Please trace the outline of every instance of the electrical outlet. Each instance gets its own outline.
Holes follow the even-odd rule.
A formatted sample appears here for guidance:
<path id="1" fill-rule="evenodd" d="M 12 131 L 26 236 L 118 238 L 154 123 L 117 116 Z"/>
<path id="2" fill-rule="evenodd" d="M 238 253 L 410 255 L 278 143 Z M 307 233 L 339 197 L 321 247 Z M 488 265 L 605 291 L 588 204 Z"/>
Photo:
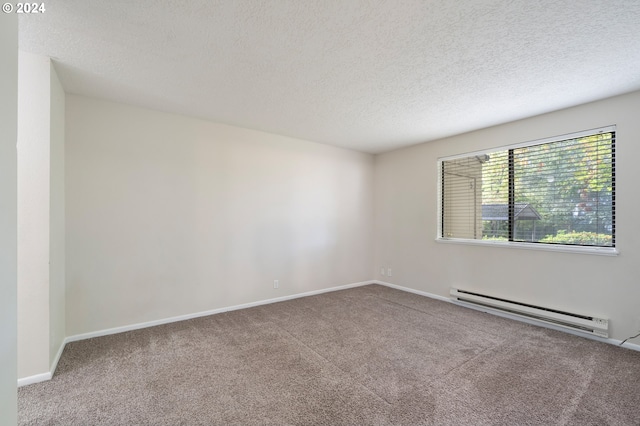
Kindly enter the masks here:
<path id="1" fill-rule="evenodd" d="M 381 269 L 381 272 L 380 272 L 382 276 L 385 276 L 385 269 L 383 266 Z"/>
<path id="2" fill-rule="evenodd" d="M 274 280 L 273 287 L 274 289 L 278 289 L 279 287 L 279 280 Z"/>
<path id="3" fill-rule="evenodd" d="M 392 270 L 393 269 L 389 268 L 387 270 L 387 276 L 391 277 L 392 275 Z"/>

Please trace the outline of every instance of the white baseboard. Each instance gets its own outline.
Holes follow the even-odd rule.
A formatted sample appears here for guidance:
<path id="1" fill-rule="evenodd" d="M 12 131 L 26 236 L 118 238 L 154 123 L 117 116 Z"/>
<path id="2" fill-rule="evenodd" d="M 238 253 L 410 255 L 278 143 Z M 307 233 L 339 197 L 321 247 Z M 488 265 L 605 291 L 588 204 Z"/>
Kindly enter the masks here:
<path id="1" fill-rule="evenodd" d="M 578 331 L 569 330 L 546 323 L 536 321 L 533 319 L 529 319 L 503 312 L 479 306 L 478 307 L 460 304 L 450 298 L 401 286 L 375 279 L 374 283 L 423 296 L 457 305 L 463 307 L 472 309 L 502 317 L 530 324 L 555 330 L 601 342 L 623 347 L 631 350 L 640 351 L 640 345 L 627 342 L 621 345 L 622 341 L 617 339 L 605 338 L 600 337 L 586 333 L 582 333 Z"/>
<path id="2" fill-rule="evenodd" d="M 55 371 L 57 368 L 58 363 L 61 357 L 67 342 L 65 338 L 61 343 L 57 353 L 52 362 L 50 367 L 50 371 L 52 378 Z"/>
<path id="3" fill-rule="evenodd" d="M 49 380 L 52 378 L 64 349 L 66 343 L 66 339 L 61 343 L 57 353 L 52 362 L 50 368 L 48 372 L 38 374 L 17 379 L 17 386 L 20 387 Z"/>
<path id="4" fill-rule="evenodd" d="M 25 377 L 23 378 L 19 378 L 17 382 L 17 386 L 19 387 L 28 385 L 45 381 L 49 380 L 53 377 L 51 372 L 45 372 L 47 373 L 43 373 Z"/>
<path id="5" fill-rule="evenodd" d="M 140 329 L 181 321 L 232 311 L 264 305 L 305 297 L 357 287 L 371 284 L 375 281 L 363 281 L 329 288 L 300 293 L 269 299 L 237 305 L 177 316 L 124 326 L 107 329 L 70 336 L 65 339 L 65 344 L 71 342 L 120 333 Z"/>
<path id="6" fill-rule="evenodd" d="M 640 351 L 640 345 L 626 342 L 625 343 L 621 345 L 621 341 L 614 341 L 619 343 L 617 343 L 617 344 L 622 347 L 637 351 Z"/>
<path id="7" fill-rule="evenodd" d="M 376 284 L 382 285 L 399 290 L 419 295 L 447 302 L 452 302 L 449 298 L 434 294 L 409 288 L 382 281 L 376 280 L 373 282 Z"/>

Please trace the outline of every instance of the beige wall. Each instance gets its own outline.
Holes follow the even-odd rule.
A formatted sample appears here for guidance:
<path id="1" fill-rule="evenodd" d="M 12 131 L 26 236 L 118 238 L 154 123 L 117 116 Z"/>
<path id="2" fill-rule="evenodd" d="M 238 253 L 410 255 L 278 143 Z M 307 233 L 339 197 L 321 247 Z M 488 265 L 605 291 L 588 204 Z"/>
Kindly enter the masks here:
<path id="1" fill-rule="evenodd" d="M 50 373 L 53 362 L 62 344 L 65 332 L 64 294 L 64 93 L 49 58 L 20 51 L 19 58 L 18 113 L 18 324 L 18 377 L 23 378 Z"/>
<path id="2" fill-rule="evenodd" d="M 547 306 L 611 318 L 612 339 L 623 339 L 640 331 L 640 287 L 637 282 L 640 270 L 640 223 L 637 217 L 640 207 L 637 185 L 640 180 L 640 169 L 634 163 L 640 155 L 640 121 L 637 113 L 640 109 L 640 92 L 629 94 L 544 115 L 383 154 L 376 157 L 375 182 L 375 237 L 376 243 L 375 264 L 376 278 L 380 280 L 379 269 L 386 263 L 394 263 L 394 276 L 385 280 L 414 289 L 448 297 L 449 287 L 455 286 Z M 616 240 L 620 255 L 616 257 L 437 243 L 437 191 L 438 183 L 437 158 L 611 125 L 617 125 L 616 160 Z"/>
<path id="3" fill-rule="evenodd" d="M 16 294 L 17 280 L 17 199 L 16 191 L 17 181 L 17 156 L 16 151 L 17 131 L 18 23 L 17 15 L 0 14 L 0 425 L 13 425 L 17 423 L 17 393 L 16 389 L 17 371 L 17 322 L 16 315 L 17 298 Z"/>
<path id="4" fill-rule="evenodd" d="M 371 279 L 373 208 L 373 156 L 295 139 L 68 94 L 66 114 L 66 156 L 67 332 L 69 336 L 252 302 Z M 273 289 L 274 278 L 280 280 L 280 289 Z"/>

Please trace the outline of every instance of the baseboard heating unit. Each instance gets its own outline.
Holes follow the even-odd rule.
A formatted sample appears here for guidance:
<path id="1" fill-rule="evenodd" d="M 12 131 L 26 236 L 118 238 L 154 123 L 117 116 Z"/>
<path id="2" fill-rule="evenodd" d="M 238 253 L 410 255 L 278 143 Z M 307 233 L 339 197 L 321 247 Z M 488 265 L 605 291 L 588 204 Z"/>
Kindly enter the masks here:
<path id="1" fill-rule="evenodd" d="M 572 330 L 586 333 L 601 337 L 608 338 L 608 319 L 599 318 L 556 310 L 552 309 L 481 294 L 474 292 L 451 288 L 450 292 L 451 298 L 455 303 L 472 307 L 481 308 L 496 312 L 503 312 L 508 314 L 549 324 Z"/>

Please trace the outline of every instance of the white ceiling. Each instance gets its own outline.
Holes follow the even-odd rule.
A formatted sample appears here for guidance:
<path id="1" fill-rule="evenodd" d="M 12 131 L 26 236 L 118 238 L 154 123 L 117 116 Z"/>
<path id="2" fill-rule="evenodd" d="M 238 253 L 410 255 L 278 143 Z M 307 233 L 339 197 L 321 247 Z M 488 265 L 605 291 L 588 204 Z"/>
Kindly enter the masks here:
<path id="1" fill-rule="evenodd" d="M 53 57 L 61 82 L 68 93 L 82 94 L 374 153 L 432 140 L 640 89 L 640 0 L 148 0 L 144 1 L 58 0 L 47 2 L 45 14 L 20 16 L 20 50 Z"/>

